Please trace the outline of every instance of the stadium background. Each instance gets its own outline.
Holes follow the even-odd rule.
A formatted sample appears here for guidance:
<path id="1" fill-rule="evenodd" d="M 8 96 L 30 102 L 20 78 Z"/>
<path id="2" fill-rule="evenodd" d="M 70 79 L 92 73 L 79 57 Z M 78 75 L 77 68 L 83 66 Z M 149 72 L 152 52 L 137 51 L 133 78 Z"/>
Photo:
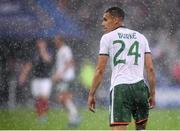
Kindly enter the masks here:
<path id="1" fill-rule="evenodd" d="M 133 0 L 80 0 L 0 0 L 0 75 L 0 110 L 1 108 L 0 118 L 6 118 L 5 113 L 6 112 L 26 109 L 31 112 L 33 100 L 28 83 L 26 87 L 17 87 L 17 81 L 18 75 L 20 71 L 20 67 L 22 60 L 28 58 L 34 50 L 34 39 L 42 37 L 48 39 L 50 47 L 54 49 L 52 45 L 52 39 L 55 34 L 59 33 L 65 36 L 67 44 L 72 47 L 76 63 L 76 72 L 77 76 L 72 89 L 74 93 L 76 105 L 79 105 L 80 110 L 92 119 L 86 111 L 86 104 L 88 88 L 88 82 L 82 83 L 88 79 L 82 80 L 81 76 L 83 65 L 85 64 L 90 66 L 89 73 L 85 73 L 87 78 L 91 77 L 96 60 L 99 48 L 99 41 L 102 34 L 103 34 L 101 24 L 103 11 L 111 6 L 120 6 L 125 10 L 126 14 L 125 22 L 127 27 L 143 33 L 148 38 L 154 60 L 157 79 L 157 107 L 155 111 L 152 111 L 153 117 L 165 115 L 170 120 L 178 121 L 179 119 L 178 115 L 180 104 L 180 37 L 180 0 Z M 110 67 L 106 71 L 104 81 L 99 89 L 97 97 L 99 106 L 103 113 L 108 109 L 108 98 Z M 6 127 L 1 124 L 0 129 L 30 129 L 30 128 L 17 125 L 12 126 L 10 122 L 13 118 L 9 116 L 8 120 L 1 120 L 1 123 L 9 123 L 9 126 Z M 177 122 L 173 123 L 167 123 L 167 125 L 172 125 L 172 127 L 162 128 L 160 124 L 151 123 L 153 126 L 148 129 L 180 129 Z M 52 92 L 50 104 L 58 115 L 58 110 L 63 108 L 59 105 L 58 105 Z M 92 127 L 89 125 L 79 128 L 82 129 L 99 129 L 97 125 Z M 59 127 L 49 125 L 50 129 L 67 129 L 64 127 Z M 34 129 L 47 129 L 44 127 L 38 127 L 36 126 L 31 128 Z M 103 128 L 103 125 L 101 129 L 109 129 L 108 126 Z M 159 118 L 158 122 L 164 119 L 163 118 Z M 172 116 L 171 112 L 177 114 Z M 100 117 L 97 121 L 101 121 Z M 13 112 L 17 115 L 19 113 Z"/>

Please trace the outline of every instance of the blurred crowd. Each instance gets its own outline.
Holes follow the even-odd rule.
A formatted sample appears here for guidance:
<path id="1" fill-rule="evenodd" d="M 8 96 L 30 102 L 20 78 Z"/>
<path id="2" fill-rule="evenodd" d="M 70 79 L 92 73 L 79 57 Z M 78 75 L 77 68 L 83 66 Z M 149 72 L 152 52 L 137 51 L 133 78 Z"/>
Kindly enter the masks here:
<path id="1" fill-rule="evenodd" d="M 76 78 L 74 84 L 74 89 L 75 95 L 80 104 L 86 104 L 86 100 L 89 83 L 90 82 L 83 79 L 91 77 L 99 48 L 99 41 L 103 32 L 101 26 L 103 11 L 111 6 L 120 6 L 126 11 L 125 26 L 143 33 L 147 37 L 153 56 L 157 79 L 157 88 L 166 87 L 172 88 L 176 87 L 180 87 L 180 38 L 180 7 L 180 0 L 174 0 L 170 1 L 164 0 L 92 0 L 55 0 L 57 1 L 52 1 L 56 6 L 58 10 L 67 16 L 83 30 L 84 34 L 84 38 L 74 38 L 69 36 L 65 38 L 66 42 L 72 49 L 74 56 L 76 68 Z M 0 80 L 0 104 L 3 105 L 9 102 L 9 97 L 10 92 L 16 92 L 17 100 L 21 102 L 23 97 L 26 102 L 30 98 L 29 88 L 23 88 L 16 86 L 18 77 L 21 70 L 21 67 L 24 59 L 29 59 L 34 52 L 35 46 L 35 38 L 31 39 L 25 37 L 20 39 L 12 37 L 1 37 L 0 44 L 0 50 L 1 54 L 0 59 L 0 71 L 1 75 Z M 109 89 L 109 80 L 107 79 L 102 84 L 102 88 L 99 89 L 99 97 L 101 102 L 106 104 L 107 100 L 106 96 Z M 27 2 L 38 15 L 43 17 L 43 21 L 47 19 L 45 13 L 32 6 L 33 0 L 29 0 L 32 2 Z M 53 44 L 53 37 L 51 36 L 47 37 L 49 46 L 52 50 L 52 52 L 56 50 Z M 84 63 L 91 66 L 85 69 L 89 71 L 84 78 L 81 76 L 83 71 L 82 68 Z M 105 77 L 110 76 L 110 67 L 106 72 Z M 43 26 L 49 26 L 54 22 L 48 21 Z M 12 93 L 10 97 L 14 97 Z M 13 100 L 10 101 L 12 105 Z"/>

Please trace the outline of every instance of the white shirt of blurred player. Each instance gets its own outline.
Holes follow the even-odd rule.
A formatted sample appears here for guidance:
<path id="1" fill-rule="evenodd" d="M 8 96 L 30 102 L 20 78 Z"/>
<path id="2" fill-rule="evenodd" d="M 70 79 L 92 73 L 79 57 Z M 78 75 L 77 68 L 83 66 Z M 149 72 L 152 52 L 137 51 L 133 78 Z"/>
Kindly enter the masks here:
<path id="1" fill-rule="evenodd" d="M 151 52 L 149 47 L 147 39 L 143 35 L 136 31 L 132 30 L 122 27 L 119 28 L 113 31 L 103 35 L 100 42 L 100 49 L 99 54 L 102 55 L 109 55 L 110 57 L 111 69 L 112 67 L 111 85 L 110 90 L 115 86 L 121 84 L 132 84 L 144 79 L 143 73 L 144 71 L 144 55 L 145 53 L 149 53 Z M 130 48 L 134 43 L 136 41 L 139 43 L 138 54 L 140 54 L 140 57 L 136 58 L 138 59 L 138 64 L 136 65 L 134 64 L 135 60 L 135 55 L 128 55 L 128 52 Z M 113 44 L 113 40 L 114 42 L 116 40 L 121 40 L 124 42 L 125 46 L 125 47 L 121 53 L 120 53 L 116 59 L 119 60 L 124 60 L 126 61 L 124 65 L 124 63 L 119 63 L 116 65 L 114 65 L 113 60 L 118 51 L 122 48 L 122 44 L 120 43 Z M 137 48 L 133 48 L 133 52 L 135 52 L 135 49 Z M 128 35 L 130 34 L 131 36 Z"/>
<path id="2" fill-rule="evenodd" d="M 75 77 L 75 71 L 74 66 L 71 66 L 67 69 L 66 69 L 65 73 L 64 71 L 66 67 L 65 67 L 67 63 L 71 61 L 73 59 L 73 55 L 71 50 L 70 47 L 66 46 L 68 45 L 64 45 L 58 50 L 56 58 L 56 71 L 57 71 L 62 75 L 63 79 L 63 81 L 72 81 Z"/>

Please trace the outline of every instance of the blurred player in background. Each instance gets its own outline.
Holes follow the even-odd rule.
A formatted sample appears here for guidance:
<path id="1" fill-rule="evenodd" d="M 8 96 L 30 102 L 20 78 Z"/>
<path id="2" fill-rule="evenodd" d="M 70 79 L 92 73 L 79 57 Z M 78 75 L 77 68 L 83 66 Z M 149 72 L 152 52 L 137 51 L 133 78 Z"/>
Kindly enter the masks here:
<path id="1" fill-rule="evenodd" d="M 55 71 L 52 77 L 53 83 L 56 84 L 57 93 L 58 101 L 64 105 L 68 111 L 69 121 L 69 126 L 70 126 L 74 127 L 78 125 L 80 121 L 78 114 L 77 109 L 72 99 L 72 94 L 69 89 L 70 87 L 71 82 L 75 79 L 75 70 L 73 56 L 72 52 L 69 46 L 66 45 L 62 36 L 58 35 L 54 38 L 55 47 L 57 48 L 55 67 Z"/>
<path id="2" fill-rule="evenodd" d="M 123 130 L 127 129 L 127 125 L 131 122 L 131 114 L 135 121 L 137 130 L 145 130 L 148 118 L 149 112 L 149 108 L 153 108 L 155 105 L 155 77 L 153 65 L 152 58 L 147 39 L 143 35 L 136 31 L 126 28 L 123 24 L 124 17 L 125 13 L 121 8 L 115 7 L 107 9 L 103 16 L 103 20 L 102 24 L 106 33 L 102 37 L 100 43 L 100 48 L 97 66 L 91 89 L 89 93 L 88 104 L 89 110 L 94 112 L 96 100 L 95 99 L 95 95 L 96 91 L 102 80 L 108 58 L 110 57 L 111 67 L 112 65 L 112 71 L 110 93 L 110 124 L 113 130 Z M 150 88 L 147 87 L 144 81 L 143 70 L 144 72 L 144 65 L 146 70 L 148 82 Z"/>
<path id="3" fill-rule="evenodd" d="M 36 49 L 34 53 L 33 52 L 33 56 L 30 61 L 26 60 L 26 62 L 22 67 L 22 69 L 19 78 L 19 85 L 24 85 L 28 79 L 30 72 L 32 72 L 33 78 L 33 79 L 31 82 L 31 88 L 32 94 L 35 99 L 35 106 L 37 115 L 39 122 L 43 123 L 47 122 L 48 118 L 47 119 L 48 104 L 48 100 L 51 92 L 52 84 L 50 77 L 51 75 L 52 60 L 52 56 L 49 51 L 47 45 L 46 41 L 42 39 L 40 39 L 36 41 Z"/>

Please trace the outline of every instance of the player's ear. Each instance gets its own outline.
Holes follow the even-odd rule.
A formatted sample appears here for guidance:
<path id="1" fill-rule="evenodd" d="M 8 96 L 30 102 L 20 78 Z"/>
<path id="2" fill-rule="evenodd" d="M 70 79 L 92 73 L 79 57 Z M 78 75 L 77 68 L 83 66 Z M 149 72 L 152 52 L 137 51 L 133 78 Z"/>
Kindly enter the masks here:
<path id="1" fill-rule="evenodd" d="M 114 17 L 113 20 L 115 24 L 119 24 L 120 20 L 120 18 L 116 17 Z"/>

